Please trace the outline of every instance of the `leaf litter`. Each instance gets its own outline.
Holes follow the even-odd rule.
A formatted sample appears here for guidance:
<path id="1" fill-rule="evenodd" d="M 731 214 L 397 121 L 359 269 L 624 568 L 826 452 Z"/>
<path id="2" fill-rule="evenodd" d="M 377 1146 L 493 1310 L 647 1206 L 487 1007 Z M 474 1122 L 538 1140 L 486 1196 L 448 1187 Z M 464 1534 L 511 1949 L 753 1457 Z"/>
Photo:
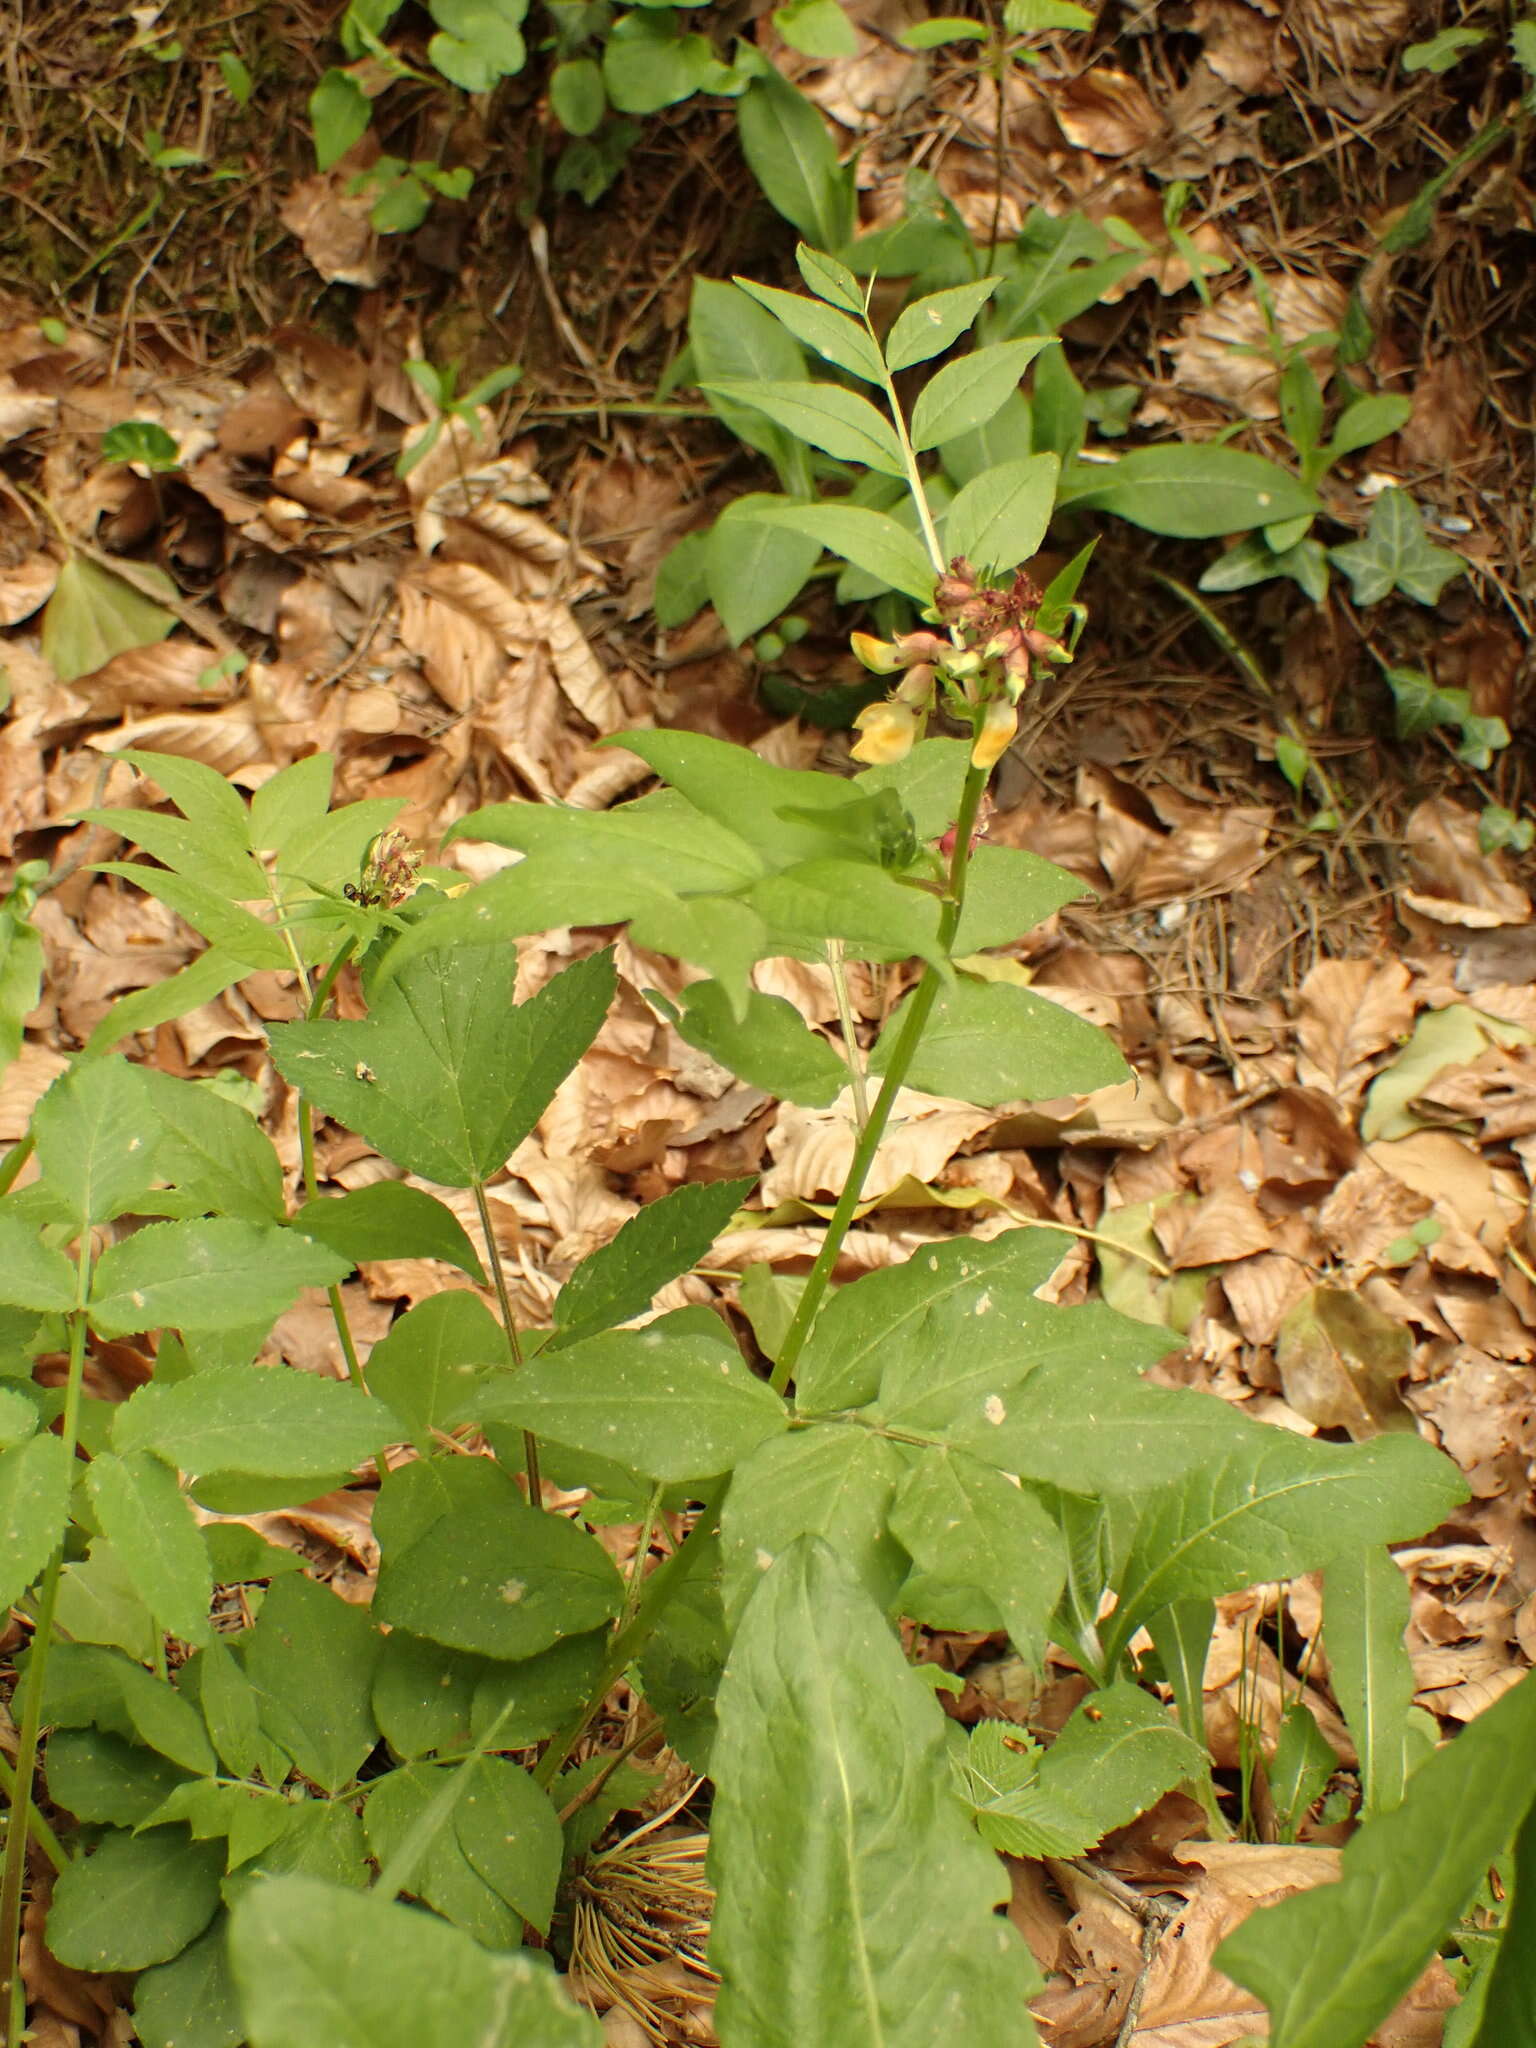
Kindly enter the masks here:
<path id="1" fill-rule="evenodd" d="M 1251 703 L 1157 648 L 1162 703 L 1126 692 L 1147 670 L 1146 620 L 1107 618 L 1100 672 L 1090 658 L 1004 771 L 991 838 L 1057 859 L 1101 895 L 1032 932 L 1005 964 L 1020 983 L 1113 1031 L 1138 1080 L 1085 1097 L 985 1111 L 908 1092 L 879 1158 L 842 1276 L 899 1261 L 949 1234 L 1064 1224 L 1079 1242 L 1048 1291 L 1069 1302 L 1097 1290 L 1184 1340 L 1160 1377 L 1206 1389 L 1298 1434 L 1418 1429 L 1457 1458 L 1474 1497 L 1435 1541 L 1402 1551 L 1416 1704 L 1445 1725 L 1475 1718 L 1536 1659 L 1535 1400 L 1536 979 L 1527 866 L 1480 847 L 1472 793 L 1449 772 L 1429 798 L 1378 784 L 1375 813 L 1399 849 L 1354 897 L 1346 865 L 1300 833 L 1254 756 Z M 313 750 L 336 754 L 338 799 L 403 797 L 406 834 L 426 844 L 477 804 L 511 794 L 602 809 L 641 787 L 643 764 L 596 741 L 650 722 L 729 734 L 777 761 L 844 767 L 840 743 L 764 710 L 707 619 L 662 641 L 642 633 L 661 529 L 684 530 L 709 486 L 702 444 L 614 438 L 576 451 L 505 412 L 447 425 L 402 487 L 389 459 L 432 425 L 403 368 L 417 336 L 377 316 L 354 345 L 275 323 L 243 365 L 212 372 L 146 327 L 126 350 L 81 327 L 60 346 L 21 308 L 0 335 L 0 458 L 17 490 L 0 563 L 0 659 L 11 696 L 0 748 L 0 846 L 69 871 L 39 906 L 47 991 L 0 1091 L 0 1139 L 20 1136 L 33 1104 L 118 996 L 163 980 L 199 950 L 177 917 L 95 863 L 124 851 L 82 808 L 159 800 L 114 754 L 130 744 L 208 763 L 247 793 Z M 886 0 L 861 11 L 855 55 L 808 65 L 763 36 L 859 155 L 865 224 L 893 215 L 915 120 L 945 110 L 934 175 L 978 235 L 1017 230 L 1034 207 L 1128 220 L 1156 245 L 1142 269 L 1178 307 L 1137 360 L 1089 314 L 1082 337 L 1143 386 L 1142 422 L 1273 417 L 1273 366 L 1232 349 L 1264 339 L 1263 299 L 1252 285 L 1194 304 L 1188 262 L 1160 232 L 1168 176 L 1225 178 L 1224 215 L 1192 223 L 1197 248 L 1230 261 L 1235 204 L 1275 176 L 1247 99 L 1304 93 L 1335 136 L 1394 118 L 1384 73 L 1406 30 L 1404 4 L 1197 0 L 1187 25 L 1199 52 L 1182 84 L 1157 71 L 1154 25 L 1087 71 L 1054 41 L 1037 73 L 1013 72 L 1006 100 L 897 41 L 920 10 Z M 804 1273 L 853 1140 L 850 1103 L 808 1112 L 740 1086 L 686 1045 L 643 999 L 677 970 L 623 942 L 620 998 L 598 1040 L 490 1192 L 517 1315 L 543 1323 L 564 1274 L 648 1201 L 688 1180 L 761 1173 L 759 1192 L 701 1270 L 665 1290 L 656 1307 L 732 1302 L 743 1272 Z M 1210 1957 L 1251 1908 L 1337 1876 L 1338 1827 L 1316 1812 L 1295 1841 L 1210 1842 L 1194 1802 L 1175 1792 L 1099 1848 L 1092 1868 L 1017 1863 L 1013 1915 L 1049 1979 L 1035 2009 L 1051 2047 L 1227 2048 L 1263 2018 Z M 1244 1742 L 1271 1751 L 1296 1700 L 1310 1712 L 1342 1783 L 1359 1762 L 1331 1698 L 1317 1584 L 1305 1581 L 1223 1600 L 1204 1675 L 1205 1736 L 1219 1770 L 1240 1772 Z M 292 977 L 268 970 L 141 1039 L 137 1056 L 253 1090 L 290 1176 L 298 1166 L 292 1094 L 265 1063 L 263 1024 L 295 1013 Z M 1448 352 L 1415 365 L 1376 358 L 1366 372 L 1415 399 L 1400 466 L 1439 465 L 1420 492 L 1450 516 L 1472 502 L 1456 473 L 1480 405 L 1475 355 Z M 1060 1650 L 1029 1697 L 1002 1640 L 933 1632 L 922 1653 L 963 1679 L 950 1711 L 1059 1731 L 1085 1688 Z M 366 1483 L 282 1513 L 233 1518 L 300 1555 L 349 1600 L 367 1601 L 377 1558 Z M 374 287 L 390 269 L 340 166 L 291 190 L 281 216 L 322 278 Z M 1285 342 L 1338 323 L 1339 272 L 1260 238 L 1258 268 Z M 1469 616 L 1429 656 L 1441 685 L 1512 695 L 1518 652 L 1493 608 Z M 33 1943 L 25 1960 L 43 2039 L 112 2034 L 111 2002 Z M 363 1346 L 444 1281 L 437 1265 L 378 1261 L 344 1291 Z M 271 1354 L 321 1376 L 343 1376 L 329 1317 L 311 1295 L 277 1325 Z M 164 427 L 181 462 L 170 486 L 100 457 L 101 432 L 132 419 Z M 709 2041 L 707 1985 L 649 1982 L 646 2039 Z M 1374 2039 L 1380 2048 L 1435 2042 L 1453 1991 L 1436 1965 Z M 824 972 L 783 960 L 753 976 L 831 1037 L 838 1007 Z M 352 1135 L 321 1129 L 319 1167 L 331 1189 L 360 1188 L 396 1171 Z M 904 990 L 902 969 L 851 977 L 855 1029 L 866 1042 Z M 518 943 L 525 993 L 597 941 L 568 931 Z M 1472 558 L 1518 560 L 1529 533 L 1481 500 Z M 148 1362 L 104 1344 L 90 1369 L 103 1389 L 141 1384 Z M 663 1811 L 674 1791 L 649 1737 L 632 1811 Z M 498 849 L 455 847 L 446 858 L 477 880 L 500 862 Z M 1304 703 L 1316 654 L 1294 633 L 1285 657 Z M 603 1739 L 614 1748 L 641 1730 L 622 1692 Z M 339 1015 L 362 1014 L 355 978 L 342 975 Z M 628 1558 L 641 1532 L 612 1528 L 609 1547 Z M 838 673 L 812 636 L 807 674 Z M 1448 414 L 1468 423 L 1450 446 L 1433 437 Z M 436 1191 L 473 1230 L 469 1197 Z"/>

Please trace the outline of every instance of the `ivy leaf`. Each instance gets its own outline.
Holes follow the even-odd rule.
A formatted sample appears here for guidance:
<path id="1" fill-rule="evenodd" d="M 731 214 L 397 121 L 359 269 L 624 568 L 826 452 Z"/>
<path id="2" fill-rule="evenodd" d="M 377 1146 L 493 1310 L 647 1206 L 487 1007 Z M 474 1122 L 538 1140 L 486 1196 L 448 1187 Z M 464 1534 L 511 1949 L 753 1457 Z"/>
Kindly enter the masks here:
<path id="1" fill-rule="evenodd" d="M 360 1022 L 321 1020 L 272 1027 L 272 1052 L 279 1071 L 321 1108 L 409 1170 L 446 1186 L 468 1186 L 491 1176 L 523 1140 L 595 1035 L 615 989 L 612 954 L 599 953 L 558 975 L 527 1003 L 514 1004 L 517 955 L 513 947 L 472 946 L 426 953 L 378 988 L 372 1015 Z"/>
<path id="2" fill-rule="evenodd" d="M 62 568 L 42 618 L 42 648 L 59 680 L 67 683 L 97 671 L 117 654 L 162 641 L 176 626 L 175 616 L 114 573 L 83 557 L 72 554 Z M 177 593 L 172 579 L 159 569 L 139 567 L 138 574 L 171 597 Z"/>
<path id="3" fill-rule="evenodd" d="M 1366 537 L 1328 550 L 1331 561 L 1348 575 L 1356 604 L 1375 604 L 1396 589 L 1422 606 L 1435 605 L 1448 581 L 1465 570 L 1465 561 L 1452 551 L 1434 546 L 1428 539 L 1418 507 L 1407 492 L 1394 488 L 1383 491 L 1374 503 Z"/>

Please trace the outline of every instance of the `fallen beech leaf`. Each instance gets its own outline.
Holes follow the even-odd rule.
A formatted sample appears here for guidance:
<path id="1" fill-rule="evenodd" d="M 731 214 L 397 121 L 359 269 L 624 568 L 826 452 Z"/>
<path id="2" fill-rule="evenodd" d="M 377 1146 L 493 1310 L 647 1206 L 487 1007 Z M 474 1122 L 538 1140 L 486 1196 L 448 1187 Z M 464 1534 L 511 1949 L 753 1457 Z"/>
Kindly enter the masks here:
<path id="1" fill-rule="evenodd" d="M 1305 978 L 1298 997 L 1299 1079 L 1350 1105 L 1359 1097 L 1380 1052 L 1404 1039 L 1412 1024 L 1415 1007 L 1408 971 L 1401 961 L 1337 960 L 1320 962 Z"/>
<path id="2" fill-rule="evenodd" d="M 1286 1402 L 1319 1429 L 1343 1427 L 1354 1442 L 1366 1441 L 1387 1430 L 1413 1432 L 1416 1420 L 1397 1392 L 1411 1362 L 1413 1344 L 1408 1330 L 1392 1322 L 1352 1292 L 1319 1286 L 1288 1313 L 1277 1336 L 1276 1355 Z"/>
<path id="3" fill-rule="evenodd" d="M 1145 147 L 1163 133 L 1164 121 L 1137 80 L 1125 72 L 1098 65 L 1051 94 L 1050 104 L 1060 130 L 1073 146 L 1103 157 L 1127 156 Z"/>

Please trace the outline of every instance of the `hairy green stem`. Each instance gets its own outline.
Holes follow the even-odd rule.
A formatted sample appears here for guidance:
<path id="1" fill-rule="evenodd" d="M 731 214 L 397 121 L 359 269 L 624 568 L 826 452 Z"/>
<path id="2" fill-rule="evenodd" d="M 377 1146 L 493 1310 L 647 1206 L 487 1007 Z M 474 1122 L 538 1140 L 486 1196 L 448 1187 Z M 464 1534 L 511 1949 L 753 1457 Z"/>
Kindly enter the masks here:
<path id="1" fill-rule="evenodd" d="M 19 2048 L 25 2033 L 25 1992 L 20 1973 L 19 1952 L 28 1841 L 33 1811 L 33 1789 L 41 1731 L 45 1679 L 64 1553 L 62 1534 L 53 1550 L 42 1581 L 28 1666 L 21 1694 L 15 1778 L 0 1889 L 0 1967 L 6 1974 L 0 1989 L 0 2016 L 7 2048 Z M 72 1314 L 68 1371 L 60 1433 L 72 1474 L 78 1438 L 87 1331 L 85 1304 L 90 1288 L 91 1242 L 89 1226 L 82 1226 L 77 1252 L 77 1307 Z"/>
<path id="2" fill-rule="evenodd" d="M 472 1184 L 474 1197 L 502 1322 L 515 1367 L 524 1361 L 499 1249 L 495 1235 L 484 1183 L 477 1178 Z M 543 1507 L 538 1441 L 533 1431 L 523 1430 L 525 1468 L 530 1504 L 536 1508 Z"/>
<path id="3" fill-rule="evenodd" d="M 850 1074 L 855 1120 L 860 1133 L 867 1125 L 870 1112 L 865 1067 L 858 1047 L 855 1022 L 849 990 L 842 941 L 830 938 L 826 943 L 826 956 L 844 1042 L 845 1055 Z"/>

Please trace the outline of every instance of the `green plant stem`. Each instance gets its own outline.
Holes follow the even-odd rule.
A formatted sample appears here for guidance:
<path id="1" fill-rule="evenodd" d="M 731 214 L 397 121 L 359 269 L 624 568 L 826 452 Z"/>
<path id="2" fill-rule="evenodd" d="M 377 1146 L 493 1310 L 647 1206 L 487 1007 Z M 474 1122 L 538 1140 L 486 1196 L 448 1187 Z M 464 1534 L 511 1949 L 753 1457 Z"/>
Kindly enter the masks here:
<path id="1" fill-rule="evenodd" d="M 633 1617 L 645 1582 L 645 1562 L 655 1530 L 664 1489 L 658 1481 L 653 1486 L 647 1502 L 645 1514 L 626 1587 L 625 1597 L 619 1620 L 619 1627 L 621 1631 Z"/>
<path id="2" fill-rule="evenodd" d="M 290 955 L 306 996 L 305 1021 L 314 1021 L 322 1015 L 340 972 L 355 951 L 356 938 L 348 936 L 312 990 L 290 933 L 285 933 Z M 352 1386 L 365 1393 L 369 1392 L 338 1282 L 327 1287 L 327 1299 Z M 319 1197 L 314 1135 L 313 1108 L 308 1098 L 300 1092 L 297 1108 L 302 1181 L 311 1202 Z"/>
<path id="3" fill-rule="evenodd" d="M 485 1185 L 477 1179 L 472 1186 L 486 1251 L 486 1260 L 492 1276 L 503 1328 L 511 1351 L 514 1367 L 523 1363 L 523 1354 L 507 1287 L 501 1258 L 493 1227 Z M 534 1432 L 523 1430 L 525 1468 L 530 1504 L 537 1508 L 543 1506 L 538 1442 Z"/>
<path id="4" fill-rule="evenodd" d="M 62 1534 L 44 1571 L 18 1723 L 18 1747 L 3 1870 L 0 1874 L 0 1967 L 6 1974 L 0 1993 L 0 2018 L 5 2024 L 4 2042 L 11 2048 L 19 2048 L 25 2033 L 25 1993 L 20 1974 L 19 1953 L 27 1848 L 33 1813 L 33 1788 L 41 1731 L 44 1687 L 64 1551 Z M 87 1329 L 84 1307 L 73 1311 L 65 1399 L 60 1432 L 72 1472 L 79 1428 Z M 77 1252 L 78 1300 L 83 1304 L 90 1294 L 91 1232 L 83 1226 Z"/>
<path id="5" fill-rule="evenodd" d="M 856 1124 L 861 1134 L 869 1121 L 869 1104 L 866 1073 L 857 1042 L 856 1026 L 850 999 L 842 941 L 830 938 L 826 943 L 826 956 L 844 1042 L 846 1059 L 849 1070 Z"/>
<path id="6" fill-rule="evenodd" d="M 69 1859 L 66 1851 L 46 1819 L 35 1807 L 30 1807 L 28 1819 L 33 1839 L 58 1873 L 64 1869 Z M 8 1809 L 16 1806 L 17 1782 L 15 1772 L 9 1761 L 0 1754 L 0 1792 L 5 1798 Z"/>
<path id="7" fill-rule="evenodd" d="M 784 1343 L 770 1385 L 783 1393 L 828 1287 L 891 1110 L 939 990 L 941 977 L 930 965 L 911 998 L 888 1071 L 850 1165 L 849 1174 Z M 694 1522 L 676 1551 L 649 1575 L 633 1614 L 621 1622 L 586 1707 L 552 1738 L 534 1770 L 535 1781 L 546 1787 L 552 1782 L 602 1707 L 602 1702 L 650 1637 L 672 1596 L 701 1560 L 709 1537 L 715 1533 L 730 1480 L 726 1475 L 701 1491 Z M 957 816 L 947 895 L 939 931 L 940 946 L 951 944 L 963 909 L 972 835 L 989 771 L 973 768 L 968 771 Z"/>

